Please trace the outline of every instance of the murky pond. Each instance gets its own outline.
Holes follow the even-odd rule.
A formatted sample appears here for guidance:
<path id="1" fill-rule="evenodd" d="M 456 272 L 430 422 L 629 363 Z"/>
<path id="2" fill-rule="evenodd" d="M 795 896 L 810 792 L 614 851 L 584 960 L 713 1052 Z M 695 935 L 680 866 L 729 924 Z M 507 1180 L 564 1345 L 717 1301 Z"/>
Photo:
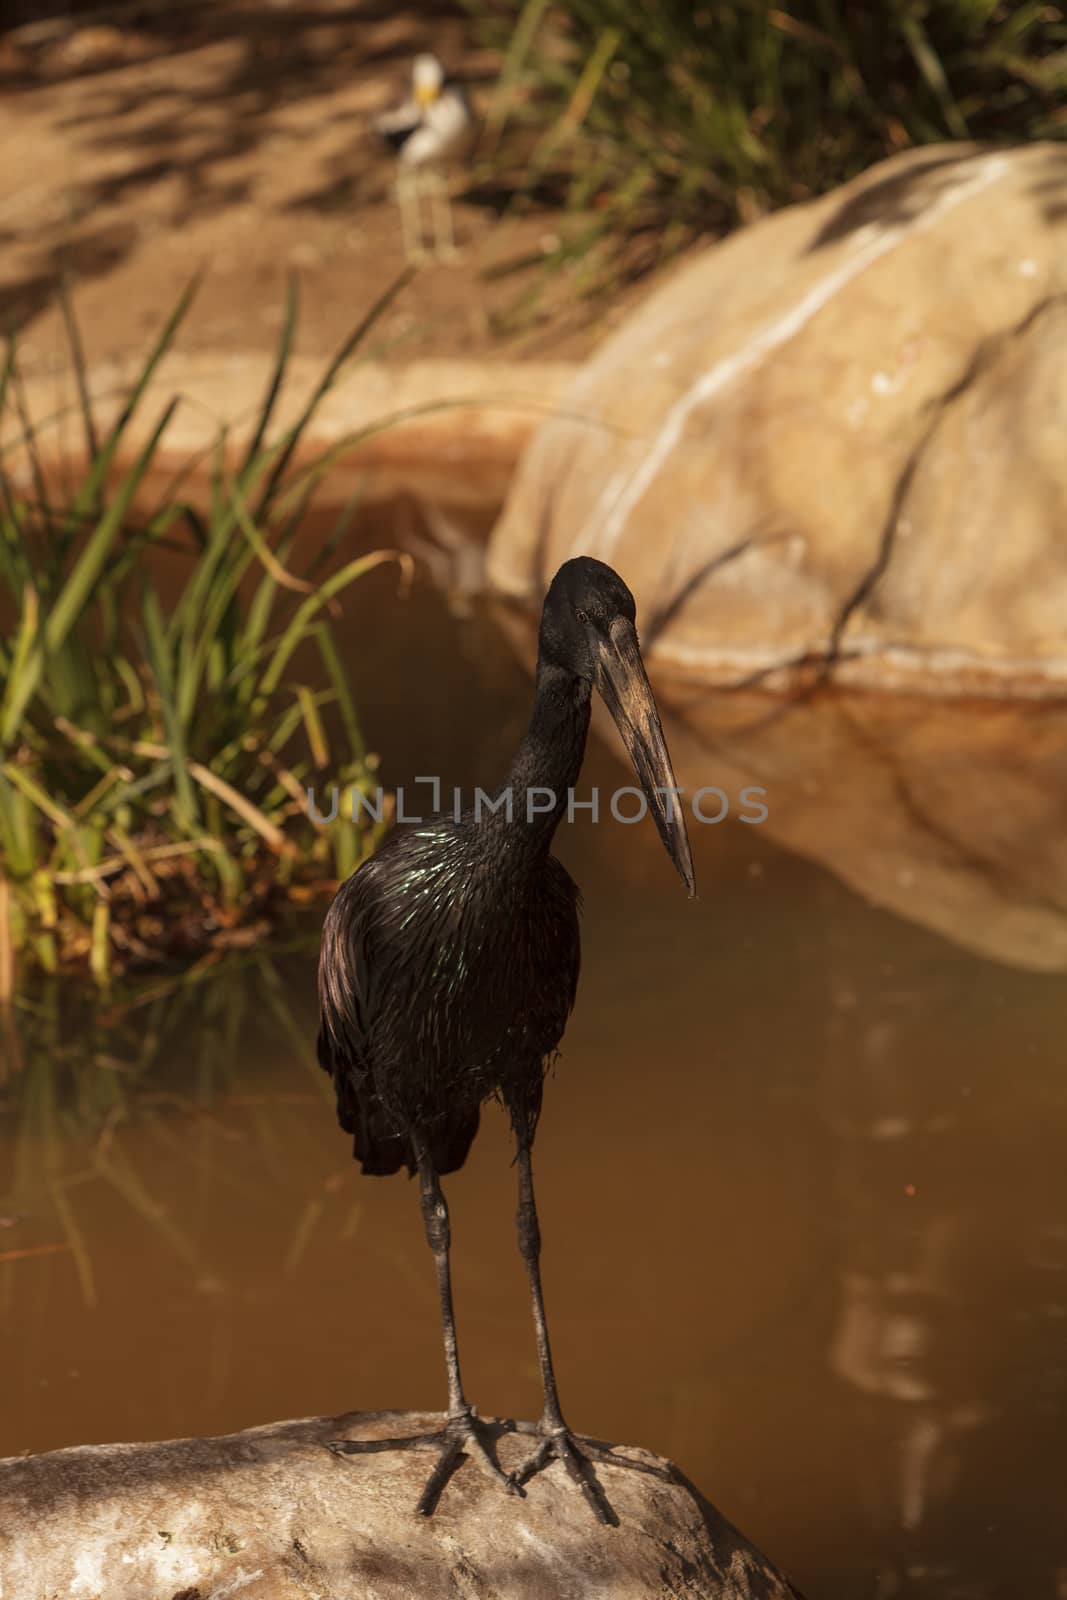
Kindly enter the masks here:
<path id="1" fill-rule="evenodd" d="M 1038 920 L 1055 900 L 1052 884 L 1013 885 L 1000 925 L 990 876 L 950 914 L 881 911 L 825 868 L 781 846 L 790 829 L 742 824 L 734 810 L 721 824 L 690 827 L 701 898 L 689 903 L 649 824 L 565 824 L 557 846 L 584 890 L 584 978 L 562 1057 L 550 1082 L 536 1152 L 548 1303 L 564 1405 L 577 1428 L 667 1453 L 816 1600 L 862 1596 L 1035 1597 L 1067 1594 L 1067 1079 L 1063 1073 L 1066 984 Z M 0 1135 L 0 1344 L 5 1382 L 0 1454 L 92 1441 L 213 1433 L 292 1415 L 443 1404 L 443 1375 L 433 1278 L 413 1186 L 358 1176 L 314 1056 L 314 951 L 297 948 L 271 961 L 253 955 L 225 977 L 149 999 L 108 1026 L 39 996 L 5 1044 Z M 467 787 L 497 777 L 525 723 L 530 681 L 487 614 L 456 620 L 427 586 L 398 608 L 384 574 L 345 603 L 354 686 L 387 785 L 428 773 Z M 503 1116 L 491 1107 L 467 1167 L 450 1181 L 461 1346 L 471 1397 L 483 1412 L 534 1416 L 540 1393 L 522 1269 L 513 1238 L 514 1178 Z M 854 883 L 904 848 L 851 820 L 843 874 Z M 616 743 L 592 745 L 582 780 L 606 792 L 627 781 Z M 1035 812 L 1028 825 L 1031 851 L 1050 817 Z M 721 769 L 705 744 L 709 785 Z M 1062 744 L 1063 718 L 1042 736 Z"/>

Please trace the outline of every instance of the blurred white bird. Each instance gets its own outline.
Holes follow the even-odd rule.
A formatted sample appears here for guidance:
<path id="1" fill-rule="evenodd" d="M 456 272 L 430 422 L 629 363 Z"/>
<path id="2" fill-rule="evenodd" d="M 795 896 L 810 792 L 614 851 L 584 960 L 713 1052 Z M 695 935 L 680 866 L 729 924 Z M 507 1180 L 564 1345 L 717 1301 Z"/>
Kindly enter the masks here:
<path id="1" fill-rule="evenodd" d="M 443 169 L 447 162 L 462 156 L 469 147 L 474 135 L 474 119 L 463 88 L 447 82 L 441 62 L 433 54 L 419 54 L 413 63 L 412 94 L 404 103 L 376 117 L 372 128 L 398 153 L 396 188 L 406 257 L 413 261 L 424 259 L 427 253 L 422 227 L 419 195 L 426 194 L 430 202 L 434 238 L 433 253 L 440 259 L 454 259 L 458 254 L 454 238 L 448 185 Z"/>

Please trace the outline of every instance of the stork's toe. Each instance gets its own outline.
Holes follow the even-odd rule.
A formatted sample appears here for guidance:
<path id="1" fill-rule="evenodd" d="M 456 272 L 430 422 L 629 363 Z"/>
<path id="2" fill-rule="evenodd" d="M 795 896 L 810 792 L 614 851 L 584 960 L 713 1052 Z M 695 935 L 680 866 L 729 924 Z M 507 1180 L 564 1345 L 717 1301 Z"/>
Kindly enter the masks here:
<path id="1" fill-rule="evenodd" d="M 490 1449 L 498 1429 L 480 1419 L 472 1409 L 448 1418 L 442 1428 L 430 1432 L 395 1438 L 363 1440 L 330 1440 L 326 1446 L 337 1456 L 345 1456 L 430 1447 L 438 1449 L 438 1458 L 416 1506 L 417 1515 L 431 1517 L 449 1480 L 457 1469 L 464 1454 L 470 1456 L 484 1473 L 511 1495 L 522 1495 L 523 1491 L 515 1476 L 504 1472 Z"/>
<path id="2" fill-rule="evenodd" d="M 618 1453 L 608 1446 L 574 1434 L 566 1425 L 542 1419 L 537 1425 L 517 1424 L 519 1432 L 538 1434 L 540 1442 L 515 1475 L 515 1480 L 521 1487 L 553 1460 L 561 1461 L 571 1479 L 581 1491 L 597 1520 L 606 1525 L 618 1525 L 618 1519 L 593 1468 L 593 1461 L 637 1471 L 669 1481 L 675 1481 L 669 1467 L 639 1460 Z"/>

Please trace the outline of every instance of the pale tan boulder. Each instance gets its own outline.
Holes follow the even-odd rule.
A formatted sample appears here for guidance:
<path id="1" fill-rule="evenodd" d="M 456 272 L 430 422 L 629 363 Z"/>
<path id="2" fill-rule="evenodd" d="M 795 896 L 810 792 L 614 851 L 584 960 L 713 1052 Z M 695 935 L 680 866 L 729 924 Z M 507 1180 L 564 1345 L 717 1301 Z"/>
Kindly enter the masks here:
<path id="1" fill-rule="evenodd" d="M 1040 971 L 1067 970 L 1067 756 L 1059 698 L 1067 694 L 1067 147 L 1039 145 L 1008 152 L 958 145 L 900 155 L 818 202 L 785 210 L 699 254 L 662 285 L 583 370 L 555 418 L 535 434 L 489 546 L 488 574 L 497 591 L 528 600 L 530 619 L 555 568 L 573 554 L 592 554 L 618 567 L 636 593 L 644 648 L 662 705 L 680 784 L 765 787 L 769 835 L 831 868 L 865 896 L 985 957 Z"/>
<path id="2" fill-rule="evenodd" d="M 1036 692 L 1067 687 L 1067 147 L 1049 144 L 1008 151 L 949 145 L 900 155 L 820 200 L 780 212 L 701 253 L 670 277 L 590 361 L 565 398 L 563 411 L 534 436 L 490 544 L 489 578 L 500 592 L 534 596 L 568 556 L 590 553 L 615 565 L 635 589 L 647 625 L 658 622 L 652 661 L 662 670 L 720 684 L 779 667 L 778 682 L 829 651 L 841 678 L 876 685 Z"/>
<path id="3" fill-rule="evenodd" d="M 536 1477 L 522 1499 L 506 1496 L 468 1461 L 461 1463 L 431 1520 L 412 1512 L 433 1460 L 425 1451 L 382 1453 L 340 1460 L 323 1447 L 330 1437 L 377 1438 L 420 1431 L 440 1420 L 420 1414 L 374 1413 L 273 1424 L 222 1438 L 76 1448 L 0 1462 L 0 1593 L 8 1600 L 182 1600 L 365 1600 L 570 1600 L 579 1595 L 642 1600 L 682 1594 L 695 1600 L 800 1600 L 792 1586 L 684 1481 L 675 1483 L 608 1464 L 597 1470 L 620 1525 L 602 1527 L 558 1463 Z M 499 1440 L 500 1461 L 511 1471 L 526 1457 L 530 1439 L 509 1433 Z M 622 1451 L 655 1465 L 645 1451 Z"/>

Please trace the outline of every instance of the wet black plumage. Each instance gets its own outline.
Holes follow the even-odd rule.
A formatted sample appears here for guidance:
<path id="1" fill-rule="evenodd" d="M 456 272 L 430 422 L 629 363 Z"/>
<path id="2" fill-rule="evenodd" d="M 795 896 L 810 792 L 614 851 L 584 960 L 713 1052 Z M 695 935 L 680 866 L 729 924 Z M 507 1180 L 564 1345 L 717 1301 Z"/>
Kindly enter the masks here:
<path id="1" fill-rule="evenodd" d="M 354 1151 L 365 1173 L 386 1174 L 418 1167 L 409 1129 L 421 1128 L 439 1176 L 462 1166 L 478 1127 L 480 1105 L 496 1092 L 535 1115 L 544 1065 L 560 1041 L 575 995 L 579 970 L 578 891 L 563 867 L 547 852 L 502 892 L 496 868 L 508 860 L 506 825 L 467 813 L 459 822 L 444 817 L 397 834 L 340 889 L 323 932 L 321 1061 L 334 1075 L 341 1124 L 354 1137 Z"/>
<path id="2" fill-rule="evenodd" d="M 692 869 L 682 812 L 655 793 L 675 784 L 656 709 L 640 660 L 632 595 L 614 570 L 587 557 L 562 566 L 547 594 L 541 622 L 534 706 L 528 730 L 490 807 L 401 829 L 342 885 L 325 920 L 319 968 L 319 1059 L 336 1086 L 339 1119 L 366 1174 L 419 1171 L 426 1230 L 437 1261 L 449 1380 L 449 1422 L 433 1439 L 442 1454 L 418 1509 L 429 1513 L 462 1448 L 472 1452 L 500 1479 L 460 1385 L 448 1264 L 448 1215 L 438 1177 L 462 1166 L 478 1128 L 480 1108 L 490 1096 L 500 1096 L 511 1117 L 520 1168 L 519 1243 L 528 1267 L 545 1392 L 540 1444 L 522 1480 L 554 1453 L 563 1457 L 601 1519 L 611 1518 L 588 1462 L 589 1443 L 579 1452 L 559 1410 L 543 1312 L 530 1155 L 540 1111 L 545 1070 L 558 1047 L 575 1000 L 580 961 L 578 889 L 549 848 L 583 763 L 593 687 L 601 692 L 621 729 L 665 844 L 692 893 Z M 534 788 L 552 791 L 552 808 L 529 816 L 525 795 Z M 346 1441 L 347 1453 L 358 1453 L 359 1441 Z"/>

